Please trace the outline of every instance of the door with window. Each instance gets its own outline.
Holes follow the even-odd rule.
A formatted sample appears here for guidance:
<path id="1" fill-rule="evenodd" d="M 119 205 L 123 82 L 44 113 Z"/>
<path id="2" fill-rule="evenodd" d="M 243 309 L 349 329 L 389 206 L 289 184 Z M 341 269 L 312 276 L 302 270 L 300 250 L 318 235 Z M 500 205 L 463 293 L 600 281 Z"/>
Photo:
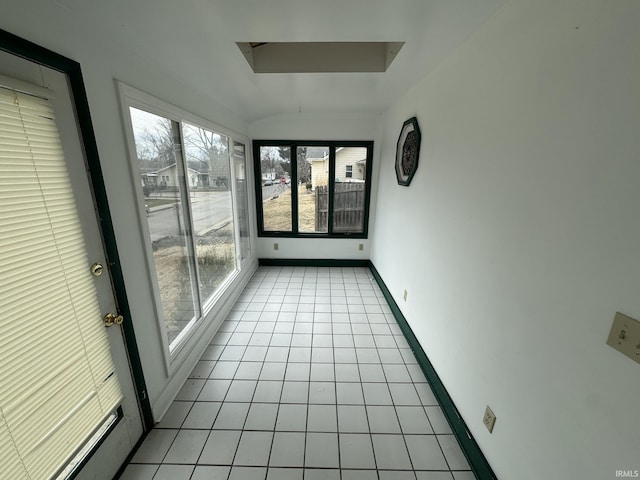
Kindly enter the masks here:
<path id="1" fill-rule="evenodd" d="M 83 147 L 66 75 L 4 52 L 0 52 L 0 307 L 3 313 L 0 322 L 0 479 L 112 478 L 144 432 L 121 324 L 130 320 L 119 315 L 86 166 Z"/>

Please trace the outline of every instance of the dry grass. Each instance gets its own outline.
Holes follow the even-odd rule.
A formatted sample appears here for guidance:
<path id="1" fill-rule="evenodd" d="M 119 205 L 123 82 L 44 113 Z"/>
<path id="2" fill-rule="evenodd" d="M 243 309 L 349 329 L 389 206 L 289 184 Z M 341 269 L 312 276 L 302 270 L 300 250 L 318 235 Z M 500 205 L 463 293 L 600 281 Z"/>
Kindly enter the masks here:
<path id="1" fill-rule="evenodd" d="M 306 189 L 299 189 L 298 194 L 298 226 L 300 232 L 316 232 L 315 223 L 316 219 L 315 210 L 315 202 L 316 196 L 315 192 L 311 193 L 307 193 Z"/>
<path id="2" fill-rule="evenodd" d="M 273 198 L 263 203 L 263 213 L 264 229 L 267 231 L 291 231 L 292 227 L 291 222 L 291 190 L 287 190 L 279 195 L 277 198 Z"/>
<path id="3" fill-rule="evenodd" d="M 189 265 L 184 247 L 175 245 L 157 248 L 154 253 L 154 260 L 165 325 L 170 343 L 175 338 L 194 315 Z M 204 241 L 196 246 L 201 285 L 200 289 L 204 299 L 213 294 L 219 286 L 235 268 L 235 245 L 233 241 L 231 224 L 211 234 L 209 238 L 199 239 Z"/>
<path id="4" fill-rule="evenodd" d="M 191 319 L 194 312 L 191 291 L 191 286 L 187 264 L 187 259 L 185 249 L 179 245 L 157 249 L 154 253 L 154 261 L 162 307 L 162 311 L 170 343 L 176 337 L 182 327 L 183 322 Z"/>
<path id="5" fill-rule="evenodd" d="M 292 227 L 291 220 L 291 191 L 287 190 L 278 196 L 263 203 L 264 231 L 291 231 Z M 298 189 L 298 223 L 299 231 L 304 232 L 315 232 L 315 193 L 307 193 L 306 189 Z"/>

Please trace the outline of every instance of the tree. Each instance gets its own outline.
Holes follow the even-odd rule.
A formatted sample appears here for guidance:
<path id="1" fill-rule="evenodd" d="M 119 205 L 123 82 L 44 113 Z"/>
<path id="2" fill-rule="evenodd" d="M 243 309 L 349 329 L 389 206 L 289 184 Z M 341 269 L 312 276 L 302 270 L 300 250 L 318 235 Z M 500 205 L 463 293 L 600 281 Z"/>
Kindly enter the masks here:
<path id="1" fill-rule="evenodd" d="M 279 147 L 277 152 L 280 159 L 278 163 L 280 170 L 279 176 L 282 176 L 282 174 L 287 174 L 291 179 L 291 156 L 290 147 Z"/>
<path id="2" fill-rule="evenodd" d="M 162 168 L 175 164 L 177 143 L 175 141 L 177 124 L 174 126 L 171 120 L 164 118 L 158 117 L 158 120 L 154 122 L 153 126 L 144 126 L 141 128 L 134 123 L 134 132 L 136 139 L 136 151 L 140 172 L 145 173 L 156 171 Z"/>
<path id="3" fill-rule="evenodd" d="M 286 172 L 291 179 L 291 149 L 288 147 L 278 147 L 278 155 L 280 158 L 280 166 L 284 172 Z"/>
<path id="4" fill-rule="evenodd" d="M 227 137 L 222 136 L 214 132 L 201 128 L 185 124 L 183 129 L 185 146 L 187 153 L 203 162 L 209 162 L 222 159 L 228 163 L 228 141 Z"/>
<path id="5" fill-rule="evenodd" d="M 309 182 L 311 179 L 311 167 L 310 162 L 307 161 L 307 147 L 298 147 L 297 151 L 296 160 L 298 182 L 305 183 Z"/>
<path id="6" fill-rule="evenodd" d="M 183 128 L 185 148 L 188 167 L 192 168 L 203 174 L 203 183 L 205 186 L 210 185 L 223 186 L 228 187 L 230 174 L 230 162 L 229 155 L 228 138 L 219 134 L 206 129 L 194 126 L 188 124 L 184 124 Z"/>
<path id="7" fill-rule="evenodd" d="M 283 170 L 280 166 L 281 160 L 278 159 L 281 157 L 280 147 L 266 147 L 264 146 L 260 148 L 260 158 L 262 175 L 272 179 L 279 175 L 279 170 Z"/>

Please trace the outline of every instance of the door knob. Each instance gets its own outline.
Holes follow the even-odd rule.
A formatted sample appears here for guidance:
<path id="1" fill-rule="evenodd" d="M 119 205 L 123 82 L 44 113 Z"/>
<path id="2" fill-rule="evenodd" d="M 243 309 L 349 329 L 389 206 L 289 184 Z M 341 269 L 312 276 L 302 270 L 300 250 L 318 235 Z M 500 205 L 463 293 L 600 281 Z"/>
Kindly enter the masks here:
<path id="1" fill-rule="evenodd" d="M 114 313 L 108 313 L 104 315 L 103 320 L 105 327 L 109 327 L 115 324 L 116 325 L 121 325 L 123 322 L 124 318 L 122 315 L 118 315 Z"/>

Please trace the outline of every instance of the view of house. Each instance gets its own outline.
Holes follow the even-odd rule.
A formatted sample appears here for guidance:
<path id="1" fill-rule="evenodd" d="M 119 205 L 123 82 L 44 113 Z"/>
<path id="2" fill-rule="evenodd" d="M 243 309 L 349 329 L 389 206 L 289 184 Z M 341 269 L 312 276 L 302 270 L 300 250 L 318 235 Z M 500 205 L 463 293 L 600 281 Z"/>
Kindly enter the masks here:
<path id="1" fill-rule="evenodd" d="M 361 148 L 346 147 L 336 148 L 335 173 L 336 181 L 343 182 L 364 181 L 366 177 L 366 150 Z M 329 172 L 329 159 L 328 152 L 324 152 L 327 153 L 320 158 L 310 158 L 306 159 L 311 163 L 311 173 L 312 185 L 314 189 L 320 183 L 322 185 L 323 178 L 327 177 Z"/>

